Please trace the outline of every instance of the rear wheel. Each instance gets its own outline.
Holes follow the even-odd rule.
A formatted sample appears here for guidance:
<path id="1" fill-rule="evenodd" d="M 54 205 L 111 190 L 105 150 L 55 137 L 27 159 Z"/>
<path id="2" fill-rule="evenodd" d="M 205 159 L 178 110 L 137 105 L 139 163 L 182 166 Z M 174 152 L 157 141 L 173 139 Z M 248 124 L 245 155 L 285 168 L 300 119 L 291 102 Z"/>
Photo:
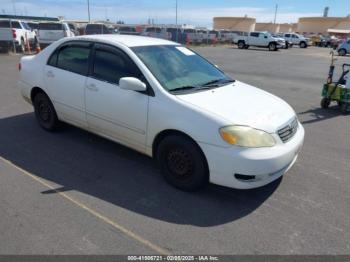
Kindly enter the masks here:
<path id="1" fill-rule="evenodd" d="M 341 56 L 345 56 L 347 52 L 345 49 L 341 49 L 339 50 L 338 51 L 338 55 Z"/>
<path id="2" fill-rule="evenodd" d="M 245 47 L 245 43 L 243 41 L 239 41 L 238 44 L 238 48 L 240 49 L 244 49 Z"/>
<path id="3" fill-rule="evenodd" d="M 25 46 L 24 39 L 21 39 L 20 45 L 17 47 L 17 51 L 21 53 L 25 53 Z"/>
<path id="4" fill-rule="evenodd" d="M 329 108 L 330 102 L 331 102 L 329 98 L 323 98 L 321 101 L 321 106 L 324 110 L 325 109 Z"/>
<path id="5" fill-rule="evenodd" d="M 184 136 L 178 135 L 171 135 L 164 138 L 160 143 L 157 150 L 157 159 L 164 177 L 169 184 L 184 191 L 195 191 L 205 186 L 209 180 L 209 173 L 206 160 L 203 153 L 195 142 Z"/>
<path id="6" fill-rule="evenodd" d="M 244 49 L 249 49 L 250 46 L 249 45 L 245 45 Z"/>
<path id="7" fill-rule="evenodd" d="M 343 114 L 347 114 L 348 113 L 349 105 L 348 103 L 341 103 L 341 111 Z"/>
<path id="8" fill-rule="evenodd" d="M 33 103 L 36 118 L 40 126 L 44 129 L 48 131 L 53 131 L 58 128 L 59 122 L 56 112 L 52 103 L 46 94 L 42 93 L 39 93 L 35 95 Z"/>

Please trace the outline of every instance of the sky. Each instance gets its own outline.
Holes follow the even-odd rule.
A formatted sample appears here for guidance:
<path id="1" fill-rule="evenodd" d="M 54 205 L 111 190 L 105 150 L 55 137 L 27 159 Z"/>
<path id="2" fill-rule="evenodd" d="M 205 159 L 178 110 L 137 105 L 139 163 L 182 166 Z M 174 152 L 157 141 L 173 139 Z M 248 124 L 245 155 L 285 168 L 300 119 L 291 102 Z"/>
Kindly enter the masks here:
<path id="1" fill-rule="evenodd" d="M 350 0 L 269 0 L 203 0 L 178 0 L 178 18 L 179 24 L 187 24 L 211 27 L 213 16 L 244 16 L 255 17 L 258 22 L 272 22 L 274 18 L 275 7 L 278 3 L 277 23 L 284 23 L 297 22 L 299 17 L 308 16 L 318 16 L 322 15 L 325 5 L 330 7 L 329 16 L 346 16 L 350 14 Z M 150 17 L 157 23 L 175 23 L 175 6 L 176 0 L 90 0 L 91 20 L 104 20 L 108 19 L 113 22 L 121 20 L 127 23 L 146 23 Z M 28 15 L 54 17 L 63 16 L 67 19 L 76 19 L 87 20 L 88 16 L 87 7 L 87 0 L 0 0 L 0 14 L 7 14 Z"/>

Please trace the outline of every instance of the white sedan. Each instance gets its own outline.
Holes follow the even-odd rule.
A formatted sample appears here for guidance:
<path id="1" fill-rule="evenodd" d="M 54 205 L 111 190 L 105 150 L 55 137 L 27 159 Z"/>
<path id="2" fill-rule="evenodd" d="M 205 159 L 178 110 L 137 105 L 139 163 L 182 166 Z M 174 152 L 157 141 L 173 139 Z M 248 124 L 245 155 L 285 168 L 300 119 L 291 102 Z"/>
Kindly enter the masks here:
<path id="1" fill-rule="evenodd" d="M 292 108 L 281 99 L 262 90 L 232 79 L 204 58 L 190 50 L 176 43 L 164 40 L 138 36 L 116 35 L 94 35 L 71 38 L 65 38 L 55 42 L 38 55 L 22 57 L 20 64 L 20 79 L 18 83 L 23 98 L 33 105 L 38 122 L 44 130 L 53 131 L 63 121 L 132 148 L 156 159 L 166 180 L 179 189 L 190 191 L 205 186 L 208 182 L 238 189 L 247 189 L 263 186 L 277 179 L 289 170 L 295 162 L 304 140 L 304 130 Z"/>

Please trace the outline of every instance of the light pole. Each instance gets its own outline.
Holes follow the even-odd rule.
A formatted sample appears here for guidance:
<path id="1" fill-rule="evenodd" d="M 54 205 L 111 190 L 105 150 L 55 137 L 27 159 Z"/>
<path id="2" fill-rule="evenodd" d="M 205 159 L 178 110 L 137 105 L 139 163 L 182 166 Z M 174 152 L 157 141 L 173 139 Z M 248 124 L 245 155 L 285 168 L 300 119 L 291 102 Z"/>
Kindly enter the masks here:
<path id="1" fill-rule="evenodd" d="M 274 20 L 274 24 L 276 24 L 277 13 L 278 9 L 278 4 L 276 4 L 275 11 Z"/>
<path id="2" fill-rule="evenodd" d="M 90 2 L 91 1 L 87 0 L 88 14 L 88 18 L 89 24 L 91 20 L 90 19 Z"/>
<path id="3" fill-rule="evenodd" d="M 176 0 L 176 42 L 178 42 L 178 0 Z"/>
<path id="4" fill-rule="evenodd" d="M 16 13 L 16 9 L 15 2 L 16 1 L 12 0 L 13 8 L 15 17 L 17 14 Z"/>

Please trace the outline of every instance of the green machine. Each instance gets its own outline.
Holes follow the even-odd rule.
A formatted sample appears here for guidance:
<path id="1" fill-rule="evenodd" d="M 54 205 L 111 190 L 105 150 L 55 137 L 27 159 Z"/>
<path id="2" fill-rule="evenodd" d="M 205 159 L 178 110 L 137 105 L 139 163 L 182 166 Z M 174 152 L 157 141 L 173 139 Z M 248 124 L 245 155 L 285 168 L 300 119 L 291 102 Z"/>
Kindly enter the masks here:
<path id="1" fill-rule="evenodd" d="M 331 52 L 332 58 L 330 69 L 327 81 L 323 87 L 322 94 L 321 107 L 325 109 L 329 107 L 332 102 L 337 102 L 343 114 L 347 114 L 350 108 L 350 64 L 342 64 L 342 74 L 337 82 L 333 82 L 333 77 L 335 66 L 334 64 L 335 60 L 333 52 Z"/>

